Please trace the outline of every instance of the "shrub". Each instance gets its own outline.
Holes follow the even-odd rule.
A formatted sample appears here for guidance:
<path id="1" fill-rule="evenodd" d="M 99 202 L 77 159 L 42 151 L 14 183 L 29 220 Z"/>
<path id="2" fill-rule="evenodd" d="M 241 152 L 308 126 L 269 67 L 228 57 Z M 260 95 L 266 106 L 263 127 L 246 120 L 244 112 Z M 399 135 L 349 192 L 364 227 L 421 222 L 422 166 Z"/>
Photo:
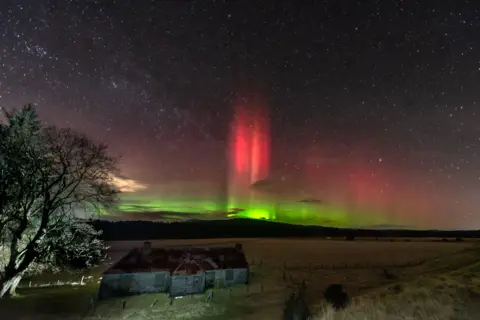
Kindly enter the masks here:
<path id="1" fill-rule="evenodd" d="M 332 307 L 336 310 L 345 309 L 347 306 L 350 300 L 347 293 L 343 291 L 343 286 L 339 284 L 333 284 L 329 286 L 328 286 L 326 290 L 325 291 L 324 296 L 327 302 L 332 305 Z"/>

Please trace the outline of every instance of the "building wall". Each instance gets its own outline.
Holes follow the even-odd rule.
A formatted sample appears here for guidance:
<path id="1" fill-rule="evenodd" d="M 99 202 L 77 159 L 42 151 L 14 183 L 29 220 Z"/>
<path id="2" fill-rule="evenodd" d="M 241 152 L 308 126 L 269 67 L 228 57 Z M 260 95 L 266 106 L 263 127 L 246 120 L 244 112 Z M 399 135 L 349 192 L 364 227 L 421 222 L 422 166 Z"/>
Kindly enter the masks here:
<path id="1" fill-rule="evenodd" d="M 246 268 L 237 268 L 235 269 L 229 269 L 225 270 L 226 285 L 230 285 L 239 284 L 244 284 L 248 282 L 248 269 Z"/>
<path id="2" fill-rule="evenodd" d="M 215 274 L 214 285 L 216 287 L 223 287 L 230 286 L 236 284 L 246 284 L 248 281 L 248 268 L 237 268 L 235 269 L 227 269 L 215 270 Z"/>
<path id="3" fill-rule="evenodd" d="M 169 291 L 170 296 L 181 296 L 204 292 L 206 288 L 205 289 L 206 277 L 204 272 L 199 274 L 191 275 L 176 275 L 171 277 L 171 281 Z"/>
<path id="4" fill-rule="evenodd" d="M 210 270 L 206 271 L 206 287 L 210 288 L 215 286 L 215 277 L 216 271 L 214 270 Z"/>
<path id="5" fill-rule="evenodd" d="M 207 272 L 193 275 L 179 275 L 171 276 L 169 271 L 122 274 L 109 274 L 103 275 L 99 291 L 99 298 L 102 299 L 113 297 L 118 297 L 145 293 L 164 292 L 168 292 L 172 296 L 180 296 L 205 292 L 207 287 L 225 287 L 237 284 L 248 284 L 249 274 L 248 268 L 236 268 L 232 269 L 208 270 Z"/>
<path id="6" fill-rule="evenodd" d="M 163 292 L 167 292 L 170 282 L 170 277 L 169 272 L 159 272 L 115 274 L 111 274 L 103 275 L 99 291 L 99 298 L 104 299 L 104 298 L 124 296 L 139 294 L 144 293 Z"/>

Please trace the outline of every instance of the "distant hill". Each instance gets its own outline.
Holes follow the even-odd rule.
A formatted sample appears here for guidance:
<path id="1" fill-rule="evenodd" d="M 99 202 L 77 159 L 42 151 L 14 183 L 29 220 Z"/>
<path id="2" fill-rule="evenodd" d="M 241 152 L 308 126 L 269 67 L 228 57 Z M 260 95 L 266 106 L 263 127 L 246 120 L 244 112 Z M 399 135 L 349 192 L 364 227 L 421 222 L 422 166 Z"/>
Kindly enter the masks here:
<path id="1" fill-rule="evenodd" d="M 304 199 L 298 202 L 302 203 L 319 204 L 324 204 L 322 200 L 317 199 L 313 199 L 307 198 L 309 199 Z"/>
<path id="2" fill-rule="evenodd" d="M 455 231 L 427 230 L 423 231 L 415 230 L 381 229 L 350 229 L 313 226 L 305 226 L 288 224 L 269 221 L 237 218 L 225 220 L 192 220 L 181 222 L 125 221 L 89 220 L 89 222 L 98 230 L 103 231 L 103 239 L 107 241 L 161 239 L 184 239 L 215 238 L 290 237 L 406 237 L 467 238 L 480 238 L 480 231 Z"/>

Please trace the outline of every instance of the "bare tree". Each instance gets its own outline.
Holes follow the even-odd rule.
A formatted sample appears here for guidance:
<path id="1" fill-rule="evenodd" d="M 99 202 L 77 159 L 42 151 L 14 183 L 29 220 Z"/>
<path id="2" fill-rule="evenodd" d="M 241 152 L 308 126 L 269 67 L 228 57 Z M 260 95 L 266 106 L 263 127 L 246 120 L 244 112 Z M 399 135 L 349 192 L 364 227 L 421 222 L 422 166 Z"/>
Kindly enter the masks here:
<path id="1" fill-rule="evenodd" d="M 97 145 L 85 136 L 68 129 L 60 129 L 42 126 L 35 109 L 29 105 L 21 110 L 6 114 L 7 124 L 0 124 L 0 297 L 12 296 L 22 276 L 28 273 L 40 272 L 45 269 L 55 269 L 68 267 L 76 260 L 82 260 L 86 266 L 99 261 L 105 248 L 99 238 L 99 232 L 76 216 L 74 212 L 83 211 L 97 212 L 115 205 L 118 192 L 113 184 L 112 178 L 116 170 L 116 160 L 107 154 L 107 146 Z"/>

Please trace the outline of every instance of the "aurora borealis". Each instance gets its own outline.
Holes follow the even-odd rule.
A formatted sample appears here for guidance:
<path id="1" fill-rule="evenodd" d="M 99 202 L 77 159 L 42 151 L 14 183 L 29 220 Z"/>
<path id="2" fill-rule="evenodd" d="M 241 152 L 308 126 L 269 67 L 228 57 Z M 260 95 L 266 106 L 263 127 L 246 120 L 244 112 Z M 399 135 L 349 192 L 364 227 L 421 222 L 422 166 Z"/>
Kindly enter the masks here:
<path id="1" fill-rule="evenodd" d="M 241 96 L 236 103 L 233 120 L 231 125 L 230 144 L 227 150 L 228 172 L 227 189 L 228 187 L 228 211 L 239 210 L 239 215 L 275 219 L 274 212 L 259 197 L 261 196 L 253 187 L 255 183 L 267 179 L 270 173 L 270 120 L 265 103 L 254 97 Z"/>
<path id="2" fill-rule="evenodd" d="M 28 103 L 35 103 L 45 123 L 76 129 L 109 146 L 112 155 L 119 156 L 120 172 L 115 181 L 123 191 L 118 212 L 109 212 L 106 218 L 143 219 L 215 219 L 236 216 L 315 225 L 462 229 L 480 228 L 479 111 L 480 54 L 478 5 L 473 1 L 423 2 L 375 1 L 325 1 L 302 5 L 287 1 L 272 7 L 257 1 L 246 4 L 242 1 L 95 1 L 5 0 L 0 11 L 0 108 L 16 108 Z"/>
<path id="3" fill-rule="evenodd" d="M 166 195 L 164 200 L 159 200 L 158 195 L 142 195 L 141 190 L 149 188 L 131 180 L 131 187 L 125 189 L 121 211 L 128 214 L 129 218 L 145 218 L 157 220 L 213 219 L 239 217 L 271 220 L 295 224 L 353 227 L 387 227 L 428 228 L 436 225 L 429 219 L 432 213 L 444 213 L 449 204 L 448 194 L 442 194 L 440 189 L 430 181 L 423 181 L 412 176 L 405 176 L 407 171 L 392 173 L 387 166 L 378 168 L 383 159 L 379 158 L 376 163 L 362 163 L 349 158 L 319 157 L 315 150 L 307 150 L 305 154 L 299 154 L 299 163 L 304 160 L 303 172 L 293 179 L 271 171 L 271 150 L 270 121 L 267 102 L 257 94 L 251 93 L 234 100 L 234 104 L 225 158 L 226 164 L 225 180 L 213 184 L 213 190 L 220 186 L 213 194 L 207 184 L 198 184 L 196 188 L 186 189 L 187 182 L 175 192 L 169 194 L 174 188 L 167 186 L 159 194 Z M 399 199 L 398 194 L 404 197 Z"/>

